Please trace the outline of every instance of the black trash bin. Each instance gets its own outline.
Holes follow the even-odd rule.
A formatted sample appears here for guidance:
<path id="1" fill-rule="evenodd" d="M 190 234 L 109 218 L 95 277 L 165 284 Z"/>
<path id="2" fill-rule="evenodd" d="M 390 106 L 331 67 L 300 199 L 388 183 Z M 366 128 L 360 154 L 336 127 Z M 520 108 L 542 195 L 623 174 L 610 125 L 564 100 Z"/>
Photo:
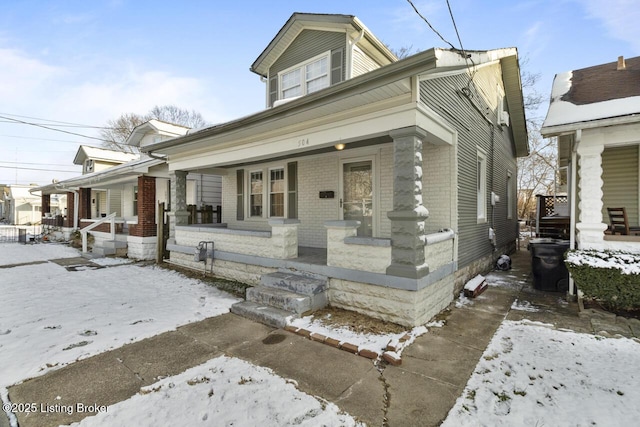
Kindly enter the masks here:
<path id="1" fill-rule="evenodd" d="M 570 245 L 568 240 L 564 240 L 544 238 L 530 240 L 528 248 L 531 253 L 532 263 L 533 282 L 536 289 L 546 291 L 564 292 L 568 291 L 569 274 L 564 262 L 564 254 L 568 250 Z"/>

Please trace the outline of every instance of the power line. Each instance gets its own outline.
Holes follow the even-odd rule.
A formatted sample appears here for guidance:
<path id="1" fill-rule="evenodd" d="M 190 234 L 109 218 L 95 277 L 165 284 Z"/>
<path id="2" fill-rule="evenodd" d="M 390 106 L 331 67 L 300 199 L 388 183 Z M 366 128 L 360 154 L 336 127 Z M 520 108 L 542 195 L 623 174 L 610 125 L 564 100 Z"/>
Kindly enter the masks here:
<path id="1" fill-rule="evenodd" d="M 77 127 L 91 128 L 100 129 L 114 129 L 114 128 L 89 125 L 80 124 L 71 122 L 60 121 L 40 118 L 28 116 L 19 115 L 7 113 L 0 113 L 0 115 L 15 117 L 24 118 L 34 120 L 38 120 L 46 122 L 51 122 L 46 125 L 54 126 L 55 123 L 59 123 L 59 126 L 68 125 L 66 126 Z"/>
<path id="2" fill-rule="evenodd" d="M 1 166 L 0 164 L 0 168 L 7 169 L 16 170 L 25 170 L 44 171 L 53 172 L 70 173 L 74 173 L 78 175 L 79 171 L 59 170 L 54 169 L 34 168 L 19 167 L 13 166 Z"/>
<path id="3" fill-rule="evenodd" d="M 109 142 L 109 141 L 99 138 L 81 134 L 60 129 L 53 128 L 43 125 L 35 123 L 22 121 L 23 120 L 14 119 L 4 116 L 0 115 L 0 118 L 27 125 L 43 128 L 45 129 L 59 132 L 82 137 L 97 140 L 103 142 Z"/>
<path id="4" fill-rule="evenodd" d="M 46 141 L 59 142 L 78 144 L 81 142 L 77 141 L 64 140 L 56 139 L 45 138 L 31 137 L 25 136 L 13 135 L 0 134 L 0 137 L 15 138 L 21 139 L 38 140 Z"/>
<path id="5" fill-rule="evenodd" d="M 71 166 L 68 164 L 64 164 L 44 163 L 34 163 L 24 162 L 0 161 L 0 163 L 10 164 L 27 165 L 35 165 L 54 166 Z"/>
<path id="6" fill-rule="evenodd" d="M 435 34 L 439 36 L 442 41 L 450 46 L 454 50 L 458 50 L 455 46 L 444 38 L 431 24 L 426 17 L 423 16 L 411 0 L 407 0 L 414 10 L 418 15 L 429 27 Z"/>

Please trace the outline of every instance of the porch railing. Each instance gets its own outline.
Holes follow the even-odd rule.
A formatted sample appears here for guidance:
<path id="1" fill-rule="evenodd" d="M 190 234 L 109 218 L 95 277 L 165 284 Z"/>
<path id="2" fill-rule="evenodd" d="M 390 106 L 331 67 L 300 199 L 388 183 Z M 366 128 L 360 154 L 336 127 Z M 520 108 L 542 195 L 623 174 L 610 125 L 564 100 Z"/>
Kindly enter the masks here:
<path id="1" fill-rule="evenodd" d="M 87 233 L 101 224 L 110 221 L 110 228 L 111 240 L 115 240 L 115 222 L 116 212 L 113 213 L 108 215 L 98 220 L 92 224 L 80 230 L 82 238 L 82 252 L 86 254 L 88 250 L 87 247 Z"/>

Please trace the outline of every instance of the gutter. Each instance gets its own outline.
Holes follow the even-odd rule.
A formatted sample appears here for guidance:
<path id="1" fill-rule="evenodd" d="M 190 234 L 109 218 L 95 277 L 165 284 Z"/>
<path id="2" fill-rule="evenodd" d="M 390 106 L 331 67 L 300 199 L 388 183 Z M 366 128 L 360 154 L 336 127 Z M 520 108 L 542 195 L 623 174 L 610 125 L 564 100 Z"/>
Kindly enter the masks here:
<path id="1" fill-rule="evenodd" d="M 257 113 L 211 127 L 180 137 L 163 141 L 141 148 L 142 152 L 157 152 L 161 150 L 201 140 L 201 139 L 237 129 L 245 128 L 246 126 L 280 116 L 288 116 L 292 111 L 299 112 L 307 108 L 313 108 L 319 101 L 324 101 L 333 96 L 347 96 L 368 91 L 375 83 L 391 78 L 395 81 L 411 76 L 417 68 L 425 72 L 424 67 L 430 64 L 435 71 L 437 62 L 436 49 L 432 49 L 380 68 L 313 93 L 299 98 L 282 105 L 261 111 Z"/>

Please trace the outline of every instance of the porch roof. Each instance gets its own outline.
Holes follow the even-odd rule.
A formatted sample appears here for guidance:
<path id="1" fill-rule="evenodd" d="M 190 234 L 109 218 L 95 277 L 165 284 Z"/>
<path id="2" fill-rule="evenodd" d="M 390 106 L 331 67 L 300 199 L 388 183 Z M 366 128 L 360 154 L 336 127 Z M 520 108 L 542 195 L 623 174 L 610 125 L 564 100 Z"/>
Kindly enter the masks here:
<path id="1" fill-rule="evenodd" d="M 157 159 L 144 158 L 112 167 L 102 171 L 87 174 L 39 187 L 33 187 L 29 192 L 42 191 L 42 194 L 58 194 L 63 193 L 83 187 L 90 187 L 98 185 L 106 186 L 129 181 L 138 176 L 149 173 L 150 169 L 155 166 L 162 165 L 164 161 Z"/>
<path id="2" fill-rule="evenodd" d="M 640 122 L 640 57 L 625 59 L 621 57 L 619 62 L 612 62 L 563 73 L 557 74 L 554 80 L 549 108 L 541 132 L 544 137 L 556 136 L 572 132 L 579 129 L 585 129 L 637 122 Z"/>
<path id="3" fill-rule="evenodd" d="M 324 147 L 330 147 L 337 141 L 348 143 L 358 140 L 381 138 L 394 128 L 425 125 L 424 129 L 429 132 L 432 142 L 451 143 L 454 130 L 440 115 L 413 99 L 414 80 L 421 76 L 467 71 L 467 63 L 458 52 L 441 49 L 431 49 L 321 90 L 245 117 L 199 130 L 183 136 L 143 147 L 142 152 L 168 155 L 171 170 L 175 169 L 174 160 L 188 157 L 196 161 L 206 154 L 235 151 L 238 158 L 244 146 L 253 143 L 265 145 L 269 141 L 278 140 L 290 147 L 288 152 L 300 153 Z M 501 61 L 510 108 L 513 135 L 518 155 L 525 155 L 529 152 L 516 49 L 510 48 L 487 51 L 469 52 L 475 65 Z M 312 130 L 321 128 L 334 139 L 321 141 L 319 145 L 300 148 L 295 144 Z M 345 132 L 339 124 L 355 118 L 361 121 L 356 136 Z M 208 164 L 215 166 L 231 165 L 223 156 L 218 156 Z M 259 158 L 256 149 L 241 154 Z M 273 156 L 285 154 L 284 149 Z M 429 119 L 421 122 L 421 115 Z M 264 149 L 264 156 L 268 156 L 268 151 Z M 395 113 L 395 123 L 391 119 Z M 372 123 L 379 126 L 366 126 Z"/>

